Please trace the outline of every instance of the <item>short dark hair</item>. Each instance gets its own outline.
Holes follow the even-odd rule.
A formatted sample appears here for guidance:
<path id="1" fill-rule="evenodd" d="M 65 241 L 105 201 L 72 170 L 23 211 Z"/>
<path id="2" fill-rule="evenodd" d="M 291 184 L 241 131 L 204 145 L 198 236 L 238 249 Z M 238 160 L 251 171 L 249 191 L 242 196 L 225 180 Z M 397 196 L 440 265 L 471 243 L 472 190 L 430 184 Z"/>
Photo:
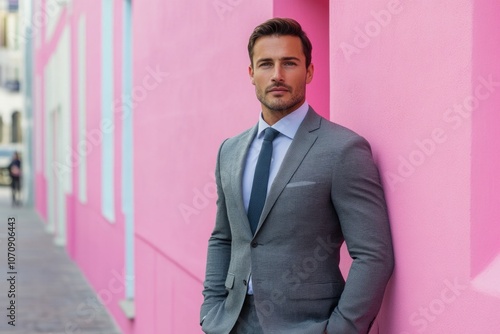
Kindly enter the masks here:
<path id="1" fill-rule="evenodd" d="M 260 37 L 267 36 L 283 36 L 287 35 L 299 37 L 302 43 L 303 50 L 306 60 L 306 68 L 308 68 L 311 63 L 312 45 L 309 39 L 299 23 L 296 20 L 288 18 L 272 18 L 256 27 L 249 38 L 248 51 L 251 63 L 253 67 L 253 50 L 256 42 Z"/>

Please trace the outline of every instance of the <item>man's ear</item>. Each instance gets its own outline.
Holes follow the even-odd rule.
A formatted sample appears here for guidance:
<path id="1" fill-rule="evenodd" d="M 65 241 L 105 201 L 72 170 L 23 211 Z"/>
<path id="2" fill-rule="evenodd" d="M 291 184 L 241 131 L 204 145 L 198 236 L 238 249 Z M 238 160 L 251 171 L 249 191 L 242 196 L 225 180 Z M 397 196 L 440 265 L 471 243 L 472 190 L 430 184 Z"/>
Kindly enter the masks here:
<path id="1" fill-rule="evenodd" d="M 307 69 L 306 76 L 306 83 L 308 84 L 312 81 L 314 74 L 314 66 L 312 62 Z"/>
<path id="2" fill-rule="evenodd" d="M 249 65 L 248 69 L 250 80 L 251 78 L 251 82 L 254 86 L 255 85 L 254 76 L 253 66 L 251 65 Z"/>

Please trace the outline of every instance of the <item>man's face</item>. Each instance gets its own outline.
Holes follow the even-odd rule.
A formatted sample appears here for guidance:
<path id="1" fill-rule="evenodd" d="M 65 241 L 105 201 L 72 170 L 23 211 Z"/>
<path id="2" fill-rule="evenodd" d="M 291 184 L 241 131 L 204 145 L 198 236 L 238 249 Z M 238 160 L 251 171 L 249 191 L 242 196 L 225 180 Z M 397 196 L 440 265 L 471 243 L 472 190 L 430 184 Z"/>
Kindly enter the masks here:
<path id="1" fill-rule="evenodd" d="M 265 120 L 267 121 L 266 115 L 279 114 L 279 118 L 283 117 L 297 109 L 305 100 L 306 84 L 311 82 L 313 75 L 313 64 L 306 68 L 306 62 L 300 38 L 295 36 L 266 36 L 258 39 L 254 45 L 253 54 L 253 64 L 249 68 L 249 74 L 255 87 L 257 98 L 261 102 Z"/>

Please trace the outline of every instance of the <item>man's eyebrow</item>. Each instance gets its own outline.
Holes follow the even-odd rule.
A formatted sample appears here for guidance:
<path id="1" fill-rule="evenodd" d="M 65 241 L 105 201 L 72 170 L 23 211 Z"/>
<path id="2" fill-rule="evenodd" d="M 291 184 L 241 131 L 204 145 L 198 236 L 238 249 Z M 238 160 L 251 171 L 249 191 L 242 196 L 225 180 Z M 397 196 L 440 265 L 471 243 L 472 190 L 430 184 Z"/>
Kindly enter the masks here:
<path id="1" fill-rule="evenodd" d="M 288 61 L 292 60 L 300 62 L 300 58 L 291 56 L 289 57 L 283 57 L 278 60 L 284 61 Z M 260 63 L 264 62 L 273 61 L 273 59 L 271 58 L 262 58 L 257 60 L 257 64 Z"/>
<path id="2" fill-rule="evenodd" d="M 292 57 L 284 57 L 279 60 L 286 60 L 284 61 L 289 60 L 294 60 L 300 62 L 300 58 L 291 56 Z"/>
<path id="3" fill-rule="evenodd" d="M 260 58 L 262 59 L 258 59 L 257 62 L 258 63 L 267 62 L 272 61 L 272 58 Z"/>

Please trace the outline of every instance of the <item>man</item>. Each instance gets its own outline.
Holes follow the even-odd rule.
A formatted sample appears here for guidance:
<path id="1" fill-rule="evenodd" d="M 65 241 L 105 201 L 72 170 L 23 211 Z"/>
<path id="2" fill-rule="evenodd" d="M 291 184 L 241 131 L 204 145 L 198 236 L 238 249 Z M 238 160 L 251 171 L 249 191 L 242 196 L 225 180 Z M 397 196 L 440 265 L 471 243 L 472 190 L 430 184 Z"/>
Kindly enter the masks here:
<path id="1" fill-rule="evenodd" d="M 377 169 L 373 161 L 369 144 L 360 136 L 319 116 L 305 101 L 306 86 L 313 78 L 314 68 L 311 62 L 311 43 L 296 20 L 275 18 L 255 27 L 248 44 L 250 60 L 249 74 L 262 108 L 258 124 L 238 136 L 226 140 L 220 148 L 216 170 L 218 197 L 215 227 L 209 241 L 203 304 L 201 308 L 201 327 L 207 334 L 248 333 L 266 333 L 334 334 L 367 333 L 380 307 L 387 282 L 393 270 L 393 251 L 384 195 Z M 339 269 L 339 250 L 344 240 L 353 259 L 346 283 Z"/>

